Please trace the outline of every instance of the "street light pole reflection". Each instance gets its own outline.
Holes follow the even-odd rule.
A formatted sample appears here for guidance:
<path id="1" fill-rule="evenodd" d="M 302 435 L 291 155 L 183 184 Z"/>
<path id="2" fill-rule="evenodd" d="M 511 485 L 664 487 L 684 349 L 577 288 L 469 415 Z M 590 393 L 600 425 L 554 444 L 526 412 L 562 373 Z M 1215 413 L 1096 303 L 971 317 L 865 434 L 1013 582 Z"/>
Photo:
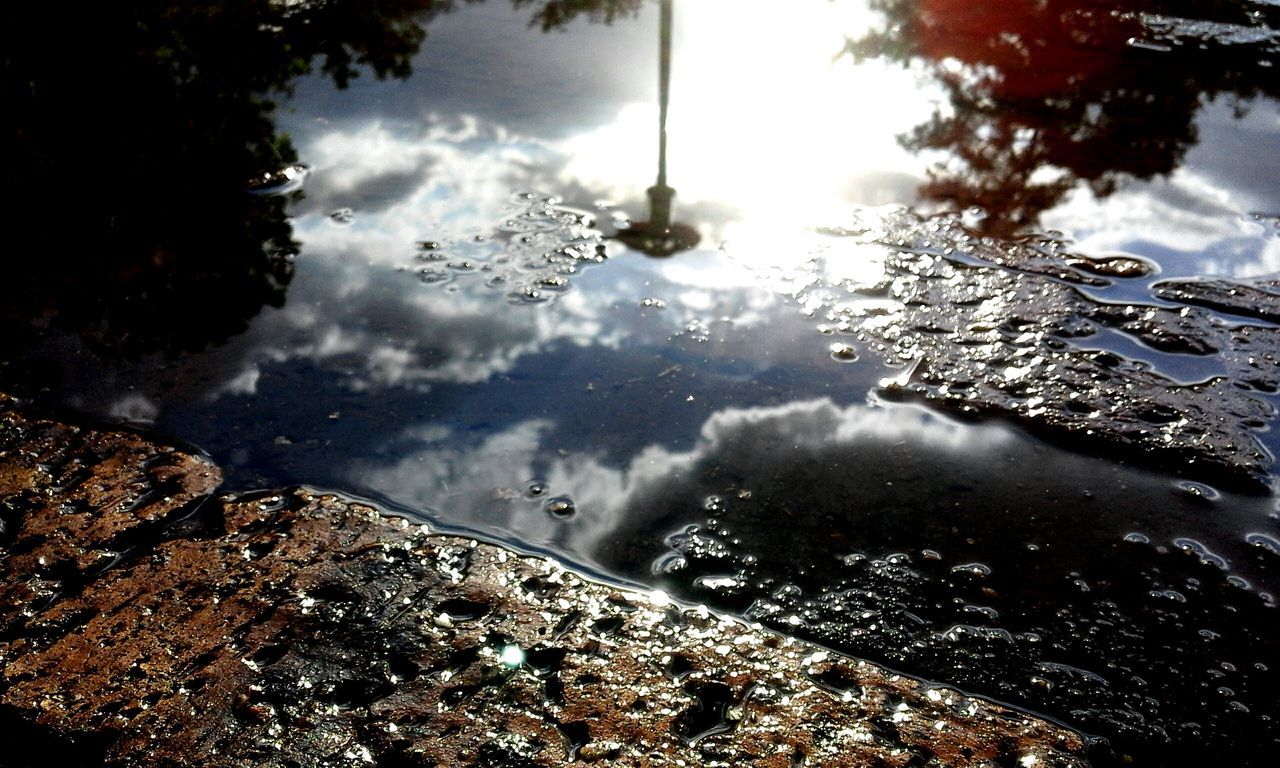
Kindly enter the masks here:
<path id="1" fill-rule="evenodd" d="M 671 47 L 673 24 L 673 0 L 660 0 L 659 115 L 659 134 L 658 173 L 655 185 L 647 189 L 650 216 L 648 221 L 634 222 L 616 236 L 628 246 L 652 257 L 665 258 L 698 245 L 700 236 L 696 229 L 686 224 L 672 222 L 672 208 L 675 190 L 667 184 L 666 160 L 667 156 L 667 139 L 666 124 L 668 109 L 671 71 Z"/>

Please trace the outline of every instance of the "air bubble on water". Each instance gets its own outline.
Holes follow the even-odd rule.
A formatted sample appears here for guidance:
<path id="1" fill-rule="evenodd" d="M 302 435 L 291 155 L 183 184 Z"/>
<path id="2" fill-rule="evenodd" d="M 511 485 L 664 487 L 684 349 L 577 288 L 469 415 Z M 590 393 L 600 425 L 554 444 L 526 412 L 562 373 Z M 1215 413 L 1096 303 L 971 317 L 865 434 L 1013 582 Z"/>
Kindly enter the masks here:
<path id="1" fill-rule="evenodd" d="M 1123 537 L 1126 542 L 1141 544 L 1150 544 L 1150 538 L 1144 534 L 1137 532 L 1130 532 Z"/>
<path id="2" fill-rule="evenodd" d="M 527 498 L 534 499 L 543 497 L 548 493 L 549 487 L 546 483 L 539 481 L 532 481 L 527 485 L 525 494 Z"/>
<path id="3" fill-rule="evenodd" d="M 1173 541 L 1174 545 L 1185 552 L 1195 555 L 1202 563 L 1214 566 L 1224 571 L 1229 570 L 1229 564 L 1226 559 L 1212 552 L 1203 544 L 1196 540 L 1188 538 L 1178 538 Z"/>
<path id="4" fill-rule="evenodd" d="M 857 360 L 858 356 L 854 347 L 848 344 L 838 342 L 830 345 L 830 354 L 833 359 L 840 362 L 853 362 Z"/>
<path id="5" fill-rule="evenodd" d="M 250 179 L 246 185 L 246 190 L 254 195 L 267 196 L 286 195 L 302 188 L 309 173 L 306 166 L 299 164 L 289 164 L 277 169 L 264 172 Z"/>
<path id="6" fill-rule="evenodd" d="M 1210 501 L 1216 501 L 1222 496 L 1218 491 L 1210 486 L 1200 483 L 1189 481 L 1180 481 L 1174 485 L 1180 493 L 1189 497 L 1196 499 L 1202 499 Z"/>
<path id="7" fill-rule="evenodd" d="M 666 302 L 659 298 L 649 297 L 641 300 L 640 306 L 648 308 L 662 309 L 666 307 Z"/>
<path id="8" fill-rule="evenodd" d="M 547 297 L 533 286 L 526 285 L 519 288 L 508 295 L 512 303 L 521 304 L 529 304 L 542 303 L 547 301 Z"/>
<path id="9" fill-rule="evenodd" d="M 1226 581 L 1233 586 L 1243 590 L 1251 590 L 1251 585 L 1248 581 L 1241 577 L 1236 575 L 1227 576 Z"/>
<path id="10" fill-rule="evenodd" d="M 493 231 L 474 231 L 468 236 L 449 241 L 453 255 L 449 267 L 457 272 L 486 274 L 484 287 L 507 289 L 506 299 L 515 304 L 534 304 L 555 300 L 557 294 L 570 289 L 570 280 L 583 265 L 602 262 L 608 258 L 603 233 L 591 228 L 591 212 L 560 205 L 559 197 L 528 191 L 513 194 L 504 217 Z M 418 252 L 415 258 L 420 261 L 444 260 L 441 241 L 421 240 L 416 243 Z M 457 284 L 463 289 L 471 284 L 464 281 Z"/>
<path id="11" fill-rule="evenodd" d="M 734 576 L 700 576 L 694 580 L 694 586 L 720 592 L 734 592 L 742 589 L 747 584 L 741 578 Z"/>
<path id="12" fill-rule="evenodd" d="M 1126 42 L 1129 47 L 1163 53 L 1171 52 L 1174 48 L 1169 45 L 1135 37 L 1129 37 Z"/>
<path id="13" fill-rule="evenodd" d="M 544 510 L 554 518 L 561 519 L 572 517 L 577 511 L 573 501 L 568 497 L 562 496 L 548 499 L 544 506 Z"/>
<path id="14" fill-rule="evenodd" d="M 1246 542 L 1254 546 L 1269 552 L 1273 555 L 1280 556 L 1280 541 L 1273 537 L 1263 533 L 1254 532 L 1249 534 L 1245 537 Z"/>
<path id="15" fill-rule="evenodd" d="M 772 592 L 772 597 L 777 600 L 797 599 L 803 594 L 803 590 L 799 586 L 792 584 L 786 584 L 779 587 Z"/>
<path id="16" fill-rule="evenodd" d="M 653 575 L 660 576 L 673 574 L 688 568 L 688 561 L 686 557 L 677 552 L 668 552 L 659 557 L 652 562 L 650 569 Z"/>

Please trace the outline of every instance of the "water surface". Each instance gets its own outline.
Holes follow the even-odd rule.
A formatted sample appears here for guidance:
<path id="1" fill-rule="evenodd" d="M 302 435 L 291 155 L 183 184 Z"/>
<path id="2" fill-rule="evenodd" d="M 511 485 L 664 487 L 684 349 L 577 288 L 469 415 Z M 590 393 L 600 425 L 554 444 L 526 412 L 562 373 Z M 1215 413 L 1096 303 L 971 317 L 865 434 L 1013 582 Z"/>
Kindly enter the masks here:
<path id="1" fill-rule="evenodd" d="M 1279 8 L 1271 2 L 678 1 L 672 5 L 666 168 L 659 168 L 660 4 L 640 2 L 387 2 L 140 5 L 131 10 L 6 9 L 5 158 L 21 200 L 10 213 L 12 286 L 0 309 L 5 326 L 0 382 L 43 403 L 158 430 L 210 451 L 237 488 L 303 483 L 371 497 L 401 512 L 557 556 L 591 573 L 666 589 L 853 653 L 1055 717 L 1099 738 L 1095 761 L 1161 765 L 1192 757 L 1263 766 L 1276 746 L 1276 613 L 1280 536 L 1273 472 L 1280 228 Z M 1212 276 L 1258 292 L 1228 304 L 1160 292 L 1161 281 Z M 670 222 L 647 192 L 660 176 L 675 193 Z"/>

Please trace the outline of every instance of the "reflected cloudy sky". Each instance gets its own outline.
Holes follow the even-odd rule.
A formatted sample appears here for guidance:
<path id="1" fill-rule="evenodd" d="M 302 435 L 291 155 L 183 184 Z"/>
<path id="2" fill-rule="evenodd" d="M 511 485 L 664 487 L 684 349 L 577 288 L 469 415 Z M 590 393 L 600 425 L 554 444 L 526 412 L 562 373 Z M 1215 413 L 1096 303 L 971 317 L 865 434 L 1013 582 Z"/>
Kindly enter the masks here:
<path id="1" fill-rule="evenodd" d="M 1280 213 L 1280 195 L 1273 180 L 1280 177 L 1280 111 L 1274 102 L 1261 101 L 1242 119 L 1234 118 L 1231 105 L 1219 100 L 1202 108 L 1197 124 L 1202 141 L 1189 151 L 1185 164 L 1168 177 L 1129 185 L 1102 201 L 1082 190 L 1043 217 L 1044 226 L 1071 234 L 1084 252 L 1103 253 L 1127 252 L 1146 256 L 1161 264 L 1167 275 L 1221 275 L 1241 278 L 1280 272 L 1280 231 L 1275 224 Z"/>
<path id="2" fill-rule="evenodd" d="M 301 214 L 351 207 L 366 230 L 359 251 L 375 259 L 404 248 L 407 227 L 435 225 L 474 231 L 513 188 L 541 189 L 580 205 L 610 199 L 643 218 L 643 191 L 654 179 L 656 152 L 656 4 L 610 26 L 579 21 L 546 35 L 530 28 L 526 14 L 497 2 L 465 7 L 436 21 L 408 82 L 357 80 L 349 92 L 335 92 L 317 80 L 303 84 L 284 123 L 313 172 Z M 846 204 L 912 204 L 932 157 L 915 156 L 896 140 L 945 105 L 943 92 L 916 66 L 838 56 L 846 36 L 857 36 L 877 20 L 861 3 L 811 0 L 789 4 L 783 25 L 775 3 L 703 0 L 676 4 L 669 166 L 681 213 L 711 236 L 711 248 L 723 240 L 767 237 L 840 221 Z M 1200 138 L 1172 176 L 1123 184 L 1119 192 L 1100 200 L 1083 186 L 1042 218 L 1042 226 L 1063 231 L 1087 251 L 1136 253 L 1157 259 L 1172 274 L 1257 275 L 1280 268 L 1280 246 L 1273 223 L 1256 221 L 1250 214 L 1277 215 L 1280 204 L 1273 181 L 1280 172 L 1280 112 L 1272 100 L 1254 99 L 1242 119 L 1225 96 L 1205 103 L 1194 126 Z M 331 233 L 307 226 L 305 216 L 299 222 L 310 246 L 331 245 Z M 725 17 L 735 18 L 733 35 L 724 30 Z"/>
<path id="3" fill-rule="evenodd" d="M 263 308 L 245 332 L 199 351 L 103 362 L 72 334 L 50 328 L 42 350 L 58 401 L 97 415 L 151 425 L 209 451 L 229 472 L 232 489 L 302 483 L 365 495 L 407 513 L 558 554 L 582 566 L 640 581 L 670 552 L 666 537 L 707 516 L 710 497 L 732 498 L 743 552 L 786 551 L 805 563 L 928 549 L 958 565 L 979 561 L 1014 574 L 1029 545 L 1054 552 L 1054 580 L 1135 531 L 1159 546 L 1185 538 L 1261 590 L 1275 590 L 1278 561 L 1268 548 L 1280 535 L 1275 496 L 1238 497 L 1125 466 L 1139 451 L 1101 458 L 1051 447 L 1002 422 L 962 423 L 875 395 L 885 378 L 909 379 L 912 362 L 886 367 L 884 338 L 817 328 L 841 315 L 889 327 L 910 291 L 894 293 L 893 280 L 938 285 L 937 270 L 889 274 L 888 249 L 855 224 L 892 211 L 955 243 L 899 209 L 933 210 L 918 192 L 937 156 L 906 151 L 898 137 L 952 107 L 925 65 L 839 56 L 846 40 L 879 21 L 862 0 L 676 0 L 669 168 L 677 221 L 699 228 L 700 245 L 666 260 L 648 258 L 612 237 L 627 219 L 648 219 L 645 193 L 657 173 L 657 5 L 607 26 L 580 20 L 548 34 L 529 26 L 529 10 L 490 0 L 436 16 L 407 81 L 359 78 L 341 92 L 319 77 L 304 79 L 274 117 L 310 171 L 289 222 L 299 247 L 283 306 Z M 1280 112 L 1274 102 L 1254 99 L 1243 117 L 1222 97 L 1203 100 L 1193 126 L 1200 137 L 1171 174 L 1127 183 L 1101 199 L 1081 184 L 1039 218 L 1086 255 L 1134 254 L 1160 263 L 1163 274 L 1252 276 L 1280 271 Z M 965 284 L 966 269 L 936 293 L 944 314 L 971 289 L 983 312 L 955 311 L 955 319 L 981 321 L 992 347 L 1111 349 L 1187 382 L 1246 369 L 1233 358 L 1271 351 L 1265 338 L 1214 357 L 1159 351 L 1121 328 L 1076 339 L 1047 328 L 1034 342 L 1000 337 L 1012 306 L 1033 314 L 1063 281 L 1016 265 L 989 285 Z M 1154 275 L 1081 290 L 1095 299 L 1147 301 Z M 1247 402 L 1260 434 L 1277 398 L 1263 383 L 1223 401 Z M 546 504 L 563 497 L 575 513 L 556 517 Z M 1007 300 L 1021 286 L 1030 295 L 1020 305 Z M 922 337 L 946 327 L 903 329 Z"/>
<path id="4" fill-rule="evenodd" d="M 408 81 L 361 79 L 339 92 L 318 79 L 304 81 L 279 117 L 310 173 L 292 222 L 301 250 L 285 307 L 265 310 L 246 333 L 215 349 L 167 362 L 159 374 L 85 372 L 77 406 L 158 425 L 207 448 L 236 469 L 243 484 L 304 481 L 383 495 L 397 504 L 587 554 L 652 471 L 636 463 L 685 461 L 729 415 L 829 399 L 831 408 L 863 407 L 886 369 L 868 354 L 853 365 L 831 360 L 827 339 L 782 294 L 824 248 L 828 282 L 877 283 L 880 253 L 873 245 L 815 236 L 812 228 L 849 223 L 851 205 L 912 204 L 929 160 L 906 153 L 894 137 L 929 117 L 943 96 L 918 68 L 836 56 L 845 40 L 875 20 L 860 2 L 791 3 L 781 26 L 776 3 L 677 2 L 670 168 L 679 218 L 704 231 L 700 248 L 667 261 L 649 260 L 609 237 L 617 218 L 644 217 L 643 196 L 655 173 L 657 6 L 609 26 L 580 21 L 545 35 L 504 2 L 467 5 L 434 21 Z M 1138 253 L 1163 262 L 1167 274 L 1251 274 L 1275 268 L 1280 241 L 1273 226 L 1244 215 L 1278 209 L 1269 165 L 1280 128 L 1274 103 L 1259 103 L 1240 121 L 1226 104 L 1210 103 L 1198 118 L 1202 142 L 1171 177 L 1131 184 L 1102 201 L 1083 190 L 1043 217 L 1093 254 Z M 559 486 L 600 515 L 550 529 L 544 515 L 523 523 L 483 501 L 538 477 Z M 565 201 L 557 206 L 522 191 L 542 192 Z M 722 26 L 731 4 L 734 33 Z"/>
<path id="5" fill-rule="evenodd" d="M 876 286 L 884 250 L 853 238 L 821 238 L 813 229 L 849 224 L 852 206 L 921 204 L 915 194 L 932 159 L 907 153 L 895 137 L 929 118 L 945 96 L 919 67 L 837 56 L 846 40 L 876 21 L 861 2 L 794 1 L 780 24 L 777 2 L 677 1 L 668 173 L 677 194 L 676 216 L 703 231 L 700 248 L 663 262 L 645 258 L 609 236 L 625 217 L 645 218 L 644 193 L 656 174 L 657 13 L 655 4 L 609 26 L 580 21 L 545 35 L 505 2 L 470 3 L 436 19 L 406 81 L 358 78 L 343 92 L 318 79 L 304 80 L 278 116 L 310 172 L 291 224 L 301 248 L 284 307 L 264 309 L 245 333 L 202 353 L 102 370 L 69 354 L 58 360 L 80 383 L 68 400 L 85 410 L 156 425 L 213 452 L 240 485 L 306 482 L 375 495 L 397 505 L 598 563 L 625 510 L 644 508 L 657 488 L 755 434 L 759 445 L 790 448 L 902 441 L 980 456 L 1013 433 L 924 421 L 914 412 L 868 400 L 888 370 L 864 349 L 856 364 L 836 362 L 813 320 L 785 296 L 795 280 L 811 278 L 817 253 L 829 284 Z M 1082 189 L 1042 217 L 1092 254 L 1136 253 L 1163 263 L 1166 274 L 1273 272 L 1280 264 L 1276 226 L 1246 214 L 1280 212 L 1273 180 L 1280 175 L 1280 123 L 1274 103 L 1260 101 L 1240 120 L 1220 101 L 1203 107 L 1197 125 L 1202 141 L 1171 176 L 1128 185 L 1101 201 Z M 575 518 L 555 521 L 522 494 L 535 478 L 579 504 Z M 1189 526 L 1212 541 L 1239 540 L 1177 515 L 1148 528 Z"/>

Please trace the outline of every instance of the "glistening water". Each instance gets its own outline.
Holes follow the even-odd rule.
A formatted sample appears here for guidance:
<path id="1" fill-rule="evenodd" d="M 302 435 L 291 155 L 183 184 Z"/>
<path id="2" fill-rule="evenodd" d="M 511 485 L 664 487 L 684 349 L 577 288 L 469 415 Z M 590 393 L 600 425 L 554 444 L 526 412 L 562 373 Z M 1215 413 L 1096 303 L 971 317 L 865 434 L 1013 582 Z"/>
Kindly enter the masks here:
<path id="1" fill-rule="evenodd" d="M 1280 517 L 1273 464 L 1280 347 L 1280 6 L 1271 0 L 674 0 L 445 0 L 158 2 L 86 6 L 10 3 L 2 9 L 3 159 L 10 187 L 0 386 L 43 405 L 150 428 L 201 447 L 228 469 L 232 489 L 302 483 L 372 497 L 395 511 L 553 555 L 590 573 L 661 588 L 843 651 L 1055 718 L 1095 737 L 1095 765 L 1274 764 L 1279 744 Z"/>

